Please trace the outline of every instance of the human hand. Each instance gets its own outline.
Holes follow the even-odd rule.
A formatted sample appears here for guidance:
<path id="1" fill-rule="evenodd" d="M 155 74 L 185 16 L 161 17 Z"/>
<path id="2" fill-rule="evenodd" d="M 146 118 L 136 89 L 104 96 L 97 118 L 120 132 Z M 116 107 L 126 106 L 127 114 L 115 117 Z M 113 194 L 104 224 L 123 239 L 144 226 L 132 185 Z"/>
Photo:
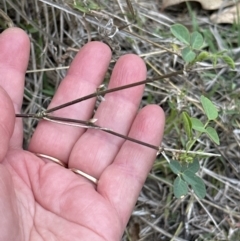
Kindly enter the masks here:
<path id="1" fill-rule="evenodd" d="M 35 240 L 83 241 L 111 241 L 120 240 L 144 182 L 156 156 L 156 151 L 98 130 L 72 127 L 41 120 L 30 142 L 28 151 L 22 150 L 23 130 L 21 118 L 15 118 L 15 113 L 20 113 L 23 95 L 25 74 L 29 56 L 29 40 L 27 36 L 21 29 L 12 28 L 7 30 L 0 35 L 0 170 L 0 240 L 17 241 Z M 101 103 L 95 115 L 98 125 L 109 128 L 142 141 L 158 146 L 162 137 L 164 122 L 164 114 L 158 106 L 150 105 L 137 112 L 143 91 L 143 85 L 105 95 L 106 100 Z M 50 105 L 53 107 L 93 92 L 101 84 L 111 58 L 111 52 L 108 46 L 99 42 L 92 42 L 85 45 L 77 55 L 72 63 L 67 75 L 58 89 Z M 125 55 L 117 61 L 109 84 L 110 88 L 146 79 L 146 68 L 144 62 L 138 57 L 134 55 Z M 54 112 L 58 116 L 84 120 L 91 118 L 94 106 L 95 100 L 91 99 Z M 34 153 L 41 153 L 57 158 L 63 162 L 70 168 L 76 168 L 91 175 L 99 180 L 97 186 L 85 178 L 57 164 L 46 159 L 37 157 Z"/>

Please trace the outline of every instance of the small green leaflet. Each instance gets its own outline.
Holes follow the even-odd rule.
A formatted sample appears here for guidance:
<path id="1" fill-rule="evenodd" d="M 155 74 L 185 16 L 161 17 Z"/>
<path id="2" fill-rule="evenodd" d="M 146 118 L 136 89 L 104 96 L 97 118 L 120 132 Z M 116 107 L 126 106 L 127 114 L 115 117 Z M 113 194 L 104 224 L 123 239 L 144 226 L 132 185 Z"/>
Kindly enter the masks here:
<path id="1" fill-rule="evenodd" d="M 188 170 L 185 170 L 182 174 L 183 179 L 189 184 L 192 185 L 196 183 L 196 181 L 195 177 L 196 177 L 195 173 L 187 169 Z"/>
<path id="2" fill-rule="evenodd" d="M 195 177 L 196 184 L 191 185 L 192 187 L 192 188 L 199 199 L 203 199 L 205 197 L 206 193 L 206 187 L 203 181 L 200 177 L 196 176 Z"/>
<path id="3" fill-rule="evenodd" d="M 188 190 L 188 185 L 190 185 L 194 191 L 194 192 L 198 197 L 198 198 L 202 199 L 205 197 L 206 193 L 206 188 L 204 183 L 202 179 L 195 174 L 200 168 L 199 161 L 195 158 L 194 158 L 192 163 L 184 163 L 182 166 L 179 162 L 175 160 L 171 160 L 170 163 L 170 167 L 173 172 L 178 175 L 174 181 L 173 186 L 174 195 L 178 198 L 182 198 L 183 197 L 187 194 Z"/>
<path id="4" fill-rule="evenodd" d="M 181 115 L 183 122 L 184 129 L 189 139 L 193 138 L 192 137 L 192 123 L 190 119 L 190 117 L 187 112 L 183 111 Z"/>
<path id="5" fill-rule="evenodd" d="M 218 145 L 220 145 L 220 143 L 218 135 L 215 129 L 211 127 L 207 127 L 206 130 L 206 132 L 210 139 Z"/>
<path id="6" fill-rule="evenodd" d="M 187 194 L 188 190 L 187 183 L 178 176 L 174 181 L 173 188 L 174 195 L 178 198 L 182 198 L 183 197 Z"/>
<path id="7" fill-rule="evenodd" d="M 181 173 L 185 171 L 185 169 L 186 171 L 188 167 L 188 163 L 184 162 L 183 164 L 182 162 L 181 169 Z"/>
<path id="8" fill-rule="evenodd" d="M 184 26 L 180 24 L 176 24 L 172 25 L 170 29 L 173 35 L 179 40 L 183 43 L 188 44 L 190 43 L 190 34 L 187 28 Z"/>
<path id="9" fill-rule="evenodd" d="M 191 186 L 194 191 L 194 193 L 199 197 L 197 198 L 203 199 L 205 197 L 206 193 L 206 188 L 204 183 L 202 179 L 194 174 L 194 173 L 189 170 L 186 170 L 182 175 L 184 180 Z"/>
<path id="10" fill-rule="evenodd" d="M 201 132 L 205 132 L 206 131 L 203 124 L 199 119 L 191 117 L 190 119 L 192 124 L 192 128 L 197 131 Z"/>
<path id="11" fill-rule="evenodd" d="M 198 160 L 196 159 L 198 158 L 194 158 L 192 163 L 189 163 L 188 166 L 188 170 L 194 173 L 198 172 L 200 168 L 200 165 Z"/>
<path id="12" fill-rule="evenodd" d="M 198 32 L 196 31 L 192 33 L 191 36 L 190 44 L 193 49 L 197 49 L 197 50 L 201 49 L 201 48 L 203 45 L 204 41 L 203 36 Z"/>
<path id="13" fill-rule="evenodd" d="M 200 99 L 202 105 L 205 113 L 207 116 L 208 120 L 213 120 L 217 118 L 218 116 L 218 111 L 214 104 L 207 98 L 206 97 L 202 95 Z"/>
<path id="14" fill-rule="evenodd" d="M 186 48 L 182 49 L 182 51 L 181 51 L 183 59 L 188 63 L 192 62 L 195 58 L 196 57 L 196 53 L 193 51 L 192 50 L 190 47 L 184 47 Z"/>
<path id="15" fill-rule="evenodd" d="M 181 170 L 181 166 L 179 162 L 175 160 L 171 160 L 169 164 L 170 167 L 173 172 L 178 175 L 179 174 Z"/>

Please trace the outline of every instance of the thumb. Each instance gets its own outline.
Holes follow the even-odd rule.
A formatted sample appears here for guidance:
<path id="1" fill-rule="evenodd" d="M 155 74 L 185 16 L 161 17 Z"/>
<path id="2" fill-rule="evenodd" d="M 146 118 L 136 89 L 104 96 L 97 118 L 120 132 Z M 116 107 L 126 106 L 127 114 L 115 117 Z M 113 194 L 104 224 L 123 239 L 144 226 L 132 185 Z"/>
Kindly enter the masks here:
<path id="1" fill-rule="evenodd" d="M 0 162 L 2 162 L 4 158 L 5 157 L 9 147 L 9 142 L 11 137 L 13 133 L 15 120 L 15 114 L 13 105 L 11 100 L 9 96 L 4 89 L 0 86 Z"/>

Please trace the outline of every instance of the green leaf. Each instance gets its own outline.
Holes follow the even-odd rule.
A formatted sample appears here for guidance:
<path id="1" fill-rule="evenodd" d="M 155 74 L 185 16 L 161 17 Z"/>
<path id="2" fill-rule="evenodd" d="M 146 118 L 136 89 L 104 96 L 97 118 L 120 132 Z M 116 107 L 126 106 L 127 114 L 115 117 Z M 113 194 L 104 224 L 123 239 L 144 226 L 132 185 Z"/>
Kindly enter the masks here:
<path id="1" fill-rule="evenodd" d="M 191 36 L 190 44 L 192 48 L 200 50 L 203 45 L 204 40 L 203 37 L 199 32 L 196 31 L 192 33 Z"/>
<path id="2" fill-rule="evenodd" d="M 200 165 L 198 160 L 196 159 L 198 158 L 194 158 L 192 163 L 189 163 L 187 170 L 188 170 L 194 173 L 198 172 L 199 168 L 200 170 Z"/>
<path id="3" fill-rule="evenodd" d="M 225 55 L 221 57 L 222 59 L 230 68 L 235 69 L 235 64 L 234 60 L 229 56 Z"/>
<path id="4" fill-rule="evenodd" d="M 174 196 L 175 194 L 176 198 L 180 198 L 184 197 L 187 193 L 188 191 L 188 187 L 185 181 L 183 180 L 178 176 L 174 181 L 173 188 Z"/>
<path id="5" fill-rule="evenodd" d="M 195 173 L 187 169 L 188 170 L 185 170 L 182 174 L 183 179 L 189 184 L 192 185 L 196 184 L 196 180 L 195 177 L 196 177 Z"/>
<path id="6" fill-rule="evenodd" d="M 179 162 L 175 160 L 171 160 L 169 164 L 170 167 L 173 172 L 178 175 L 181 171 L 181 166 Z"/>
<path id="7" fill-rule="evenodd" d="M 202 179 L 194 174 L 194 173 L 188 170 L 186 170 L 182 175 L 184 180 L 189 184 L 190 184 L 196 195 L 201 199 L 205 197 L 206 193 L 206 188 L 204 183 Z"/>
<path id="8" fill-rule="evenodd" d="M 218 135 L 215 129 L 211 127 L 207 127 L 206 130 L 206 132 L 210 139 L 218 145 L 220 145 L 220 143 Z"/>
<path id="9" fill-rule="evenodd" d="M 203 124 L 199 119 L 191 117 L 190 119 L 192 124 L 192 129 L 196 130 L 200 132 L 205 132 L 205 129 Z"/>
<path id="10" fill-rule="evenodd" d="M 196 58 L 196 62 L 200 62 L 209 58 L 210 56 L 210 54 L 208 52 L 204 51 L 200 53 Z"/>
<path id="11" fill-rule="evenodd" d="M 202 95 L 200 100 L 201 100 L 202 105 L 205 113 L 207 116 L 208 120 L 213 120 L 217 118 L 218 116 L 218 111 L 214 104 L 207 98 L 206 97 Z"/>
<path id="12" fill-rule="evenodd" d="M 183 171 L 187 170 L 188 166 L 188 163 L 183 163 L 181 167 L 181 172 L 185 172 Z"/>
<path id="13" fill-rule="evenodd" d="M 206 189 L 204 181 L 199 177 L 197 176 L 195 176 L 196 184 L 192 185 L 191 186 L 194 191 L 194 192 L 198 197 L 199 199 L 203 199 L 205 197 L 206 193 Z"/>
<path id="14" fill-rule="evenodd" d="M 181 116 L 183 121 L 183 126 L 186 133 L 189 139 L 193 138 L 192 137 L 192 124 L 190 118 L 190 117 L 187 112 L 183 111 L 185 112 L 182 112 Z"/>
<path id="15" fill-rule="evenodd" d="M 190 43 L 190 34 L 187 28 L 184 26 L 180 24 L 176 24 L 172 25 L 170 29 L 173 35 L 179 40 L 183 43 L 188 44 Z"/>
<path id="16" fill-rule="evenodd" d="M 182 52 L 182 56 L 185 61 L 185 62 L 189 63 L 193 61 L 195 59 L 196 55 L 196 53 L 192 51 L 190 47 L 184 47 L 186 48 L 182 49 L 181 54 Z"/>

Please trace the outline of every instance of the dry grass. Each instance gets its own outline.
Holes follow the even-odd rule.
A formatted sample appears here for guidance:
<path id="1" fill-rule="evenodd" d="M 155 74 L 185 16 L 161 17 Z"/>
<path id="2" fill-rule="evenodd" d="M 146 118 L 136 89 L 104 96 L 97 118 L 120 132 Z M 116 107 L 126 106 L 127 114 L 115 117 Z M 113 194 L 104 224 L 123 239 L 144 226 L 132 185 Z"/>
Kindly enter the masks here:
<path id="1" fill-rule="evenodd" d="M 173 194 L 172 185 L 175 176 L 170 170 L 167 162 L 162 155 L 157 159 L 140 195 L 131 219 L 122 240 L 140 241 L 153 240 L 240 240 L 240 140 L 240 86 L 239 82 L 240 38 L 239 25 L 215 25 L 209 21 L 209 12 L 201 10 L 193 5 L 190 13 L 184 4 L 161 11 L 161 1 L 132 1 L 136 16 L 136 21 L 126 1 L 120 0 L 113 1 L 97 0 L 100 9 L 85 13 L 73 9 L 73 1 L 51 0 L 1 0 L 0 7 L 4 13 L 0 13 L 0 30 L 13 23 L 27 31 L 31 40 L 31 55 L 26 80 L 23 109 L 24 113 L 33 113 L 46 108 L 76 53 L 73 49 L 78 49 L 91 40 L 99 40 L 108 43 L 113 50 L 113 62 L 121 55 L 128 53 L 135 53 L 142 57 L 148 67 L 148 76 L 152 77 L 184 68 L 184 62 L 178 54 L 173 54 L 173 40 L 169 29 L 171 25 L 177 22 L 185 25 L 190 29 L 196 28 L 204 34 L 206 42 L 206 49 L 214 52 L 226 49 L 236 63 L 237 68 L 233 71 L 220 62 L 215 69 L 209 62 L 198 63 L 187 76 L 180 76 L 153 83 L 146 86 L 142 101 L 142 106 L 151 103 L 156 103 L 163 107 L 167 116 L 166 131 L 163 143 L 163 147 L 183 150 L 187 138 L 178 117 L 183 110 L 187 111 L 191 116 L 205 119 L 199 103 L 201 94 L 207 95 L 219 108 L 220 118 L 213 125 L 219 134 L 221 144 L 217 147 L 204 135 L 199 138 L 192 151 L 202 151 L 221 155 L 221 157 L 199 156 L 201 167 L 199 174 L 204 180 L 207 187 L 207 193 L 206 198 L 200 201 L 192 193 L 180 200 L 175 198 Z M 28 118 L 24 123 L 25 138 L 26 144 L 31 136 L 36 125 L 36 121 Z M 174 152 L 167 152 L 168 158 L 179 155 Z M 122 29 L 111 38 L 108 36 L 115 33 L 116 27 Z M 110 28 L 103 30 L 111 21 L 115 22 Z M 175 117 L 171 120 L 171 113 L 176 113 Z M 111 71 L 111 65 L 107 77 Z"/>

